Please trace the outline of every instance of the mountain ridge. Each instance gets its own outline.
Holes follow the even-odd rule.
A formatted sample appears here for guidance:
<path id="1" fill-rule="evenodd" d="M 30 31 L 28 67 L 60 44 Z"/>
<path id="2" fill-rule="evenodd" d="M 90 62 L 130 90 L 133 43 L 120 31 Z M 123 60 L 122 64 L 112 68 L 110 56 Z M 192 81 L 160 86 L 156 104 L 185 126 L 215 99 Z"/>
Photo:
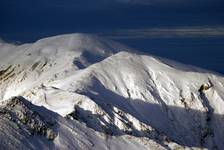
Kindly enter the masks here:
<path id="1" fill-rule="evenodd" d="M 56 113 L 61 117 L 71 121 L 80 122 L 87 128 L 96 132 L 112 138 L 113 143 L 116 138 L 128 135 L 137 139 L 146 139 L 145 142 L 137 142 L 142 145 L 142 149 L 149 149 L 143 144 L 146 142 L 153 147 L 157 146 L 161 148 L 170 149 L 180 148 L 205 149 L 223 148 L 224 144 L 221 140 L 224 134 L 223 114 L 224 98 L 223 90 L 224 84 L 224 79 L 221 75 L 210 72 L 203 69 L 197 68 L 141 53 L 124 45 L 92 35 L 84 34 L 70 34 L 68 35 L 57 36 L 39 40 L 33 44 L 26 44 L 18 46 L 0 46 L 0 53 L 4 54 L 0 60 L 0 97 L 4 101 L 15 96 L 21 96 L 37 106 L 43 106 L 47 109 Z M 59 148 L 63 148 L 55 141 L 69 138 L 57 136 L 53 143 Z M 124 138 L 124 143 L 120 145 L 122 148 L 129 139 Z M 114 147 L 106 141 L 101 141 L 102 143 Z M 87 145 L 87 149 L 92 149 L 92 144 Z M 68 142 L 65 149 L 69 149 L 68 146 L 73 144 Z M 64 129 L 65 125 L 60 124 L 59 127 Z M 133 145 L 133 142 L 126 145 Z M 101 149 L 110 149 L 105 147 Z M 157 143 L 150 143 L 153 141 Z"/>

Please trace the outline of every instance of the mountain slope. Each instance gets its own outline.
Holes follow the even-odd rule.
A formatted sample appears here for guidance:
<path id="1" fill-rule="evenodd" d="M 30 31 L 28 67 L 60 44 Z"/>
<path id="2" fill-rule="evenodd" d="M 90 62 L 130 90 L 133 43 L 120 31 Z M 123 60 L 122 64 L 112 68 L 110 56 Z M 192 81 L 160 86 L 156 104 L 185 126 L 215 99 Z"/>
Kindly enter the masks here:
<path id="1" fill-rule="evenodd" d="M 80 139 L 88 140 L 93 138 L 92 134 L 95 136 L 103 135 L 112 140 L 100 140 L 94 144 L 95 149 L 99 149 L 99 145 L 103 145 L 100 149 L 122 149 L 122 146 L 143 149 L 158 149 L 157 146 L 161 148 L 170 149 L 180 148 L 184 149 L 188 147 L 195 148 L 220 149 L 224 148 L 224 124 L 223 120 L 224 110 L 222 109 L 224 105 L 224 78 L 220 75 L 205 70 L 144 54 L 134 51 L 123 45 L 91 35 L 83 34 L 70 34 L 42 39 L 32 44 L 28 44 L 17 46 L 4 43 L 0 45 L 0 54 L 1 52 L 0 67 L 0 97 L 4 102 L 14 96 L 21 96 L 38 106 L 43 106 L 53 113 L 50 118 L 55 118 L 58 123 L 57 130 L 62 133 L 69 126 L 76 126 L 80 122 L 85 124 L 79 125 L 81 131 L 76 135 L 82 135 L 85 129 L 92 133 Z M 73 140 L 69 140 L 72 136 L 65 136 L 70 134 L 72 135 L 71 131 L 66 131 L 62 138 L 58 136 L 50 144 L 58 148 L 62 148 L 63 143 L 57 144 L 57 138 L 67 141 L 65 149 L 69 149 L 69 145 L 82 149 L 79 145 L 80 143 L 73 144 Z M 87 144 L 86 149 L 92 149 L 91 144 Z M 71 125 L 62 123 L 67 122 L 72 122 Z M 41 141 L 48 147 L 47 142 Z M 120 144 L 114 144 L 119 141 Z M 16 134 L 12 133 L 8 135 Z"/>

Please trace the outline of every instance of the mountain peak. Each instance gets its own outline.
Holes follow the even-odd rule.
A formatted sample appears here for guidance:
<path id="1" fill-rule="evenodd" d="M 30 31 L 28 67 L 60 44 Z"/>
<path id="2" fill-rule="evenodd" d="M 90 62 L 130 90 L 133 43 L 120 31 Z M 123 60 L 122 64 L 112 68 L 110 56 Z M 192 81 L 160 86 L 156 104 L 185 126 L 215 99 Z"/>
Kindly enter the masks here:
<path id="1" fill-rule="evenodd" d="M 0 48 L 0 97 L 3 101 L 15 96 L 21 96 L 36 105 L 43 106 L 50 111 L 56 112 L 61 117 L 55 117 L 59 123 L 57 127 L 54 131 L 60 132 L 55 139 L 53 145 L 59 148 L 64 148 L 58 142 L 77 137 L 89 136 L 80 140 L 85 143 L 83 148 L 83 144 L 77 144 L 78 149 L 83 149 L 88 146 L 98 145 L 104 146 L 109 144 L 111 146 L 110 142 L 115 143 L 116 139 L 122 136 L 121 145 L 114 144 L 116 149 L 124 149 L 116 146 L 133 146 L 132 144 L 124 145 L 130 142 L 130 138 L 139 139 L 138 145 L 143 149 L 150 149 L 152 145 L 155 147 L 159 146 L 166 149 L 176 149 L 188 147 L 206 148 L 211 149 L 215 147 L 222 149 L 224 146 L 223 139 L 224 131 L 223 116 L 224 112 L 223 93 L 224 81 L 223 77 L 212 73 L 200 70 L 184 65 L 158 58 L 147 54 L 135 53 L 121 44 L 92 35 L 86 34 L 69 34 L 42 39 L 32 44 L 26 44 L 18 46 L 9 47 L 5 46 Z M 72 126 L 79 126 L 80 132 L 74 132 Z M 95 139 L 91 142 L 87 140 L 92 135 L 97 135 Z M 67 146 L 73 145 L 73 141 L 68 140 Z M 209 88 L 200 88 L 204 85 L 209 85 Z M 87 130 L 89 134 L 81 134 Z M 104 142 L 100 136 L 105 136 Z M 146 148 L 144 144 L 149 144 L 150 146 Z M 143 138 L 149 140 L 141 142 Z M 101 145 L 95 141 L 96 140 L 100 141 Z M 60 123 L 63 119 L 64 124 Z M 106 149 L 101 147 L 97 149 Z M 50 143 L 46 142 L 45 146 Z"/>
<path id="2" fill-rule="evenodd" d="M 98 36 L 92 34 L 78 33 L 75 33 L 71 34 L 67 34 L 55 36 L 50 37 L 39 40 L 33 44 L 35 45 L 33 46 L 44 46 L 42 47 L 50 46 L 54 46 L 59 49 L 60 48 L 62 48 L 66 50 L 74 50 L 78 51 L 85 50 L 92 50 L 101 51 L 99 50 L 105 51 L 116 52 L 122 49 L 127 49 L 127 47 L 121 44 L 115 42 L 108 39 L 102 38 Z"/>

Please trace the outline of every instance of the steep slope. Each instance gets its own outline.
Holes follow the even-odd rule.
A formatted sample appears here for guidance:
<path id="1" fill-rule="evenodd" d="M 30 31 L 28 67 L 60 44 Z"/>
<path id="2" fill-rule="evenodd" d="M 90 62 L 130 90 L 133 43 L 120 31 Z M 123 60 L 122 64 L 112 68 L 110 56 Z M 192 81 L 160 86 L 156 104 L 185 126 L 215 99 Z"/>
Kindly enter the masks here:
<path id="1" fill-rule="evenodd" d="M 57 135 L 52 145 L 61 148 L 62 143 L 58 144 L 56 139 L 67 140 L 73 137 L 71 131 L 63 131 L 69 126 L 75 126 L 79 125 L 81 131 L 76 135 L 83 135 L 83 130 L 87 130 L 92 133 L 80 139 L 87 140 L 99 135 L 109 136 L 111 140 L 99 140 L 95 149 L 100 145 L 104 145 L 99 149 L 122 149 L 122 146 L 144 149 L 156 149 L 163 148 L 167 149 L 188 148 L 188 147 L 195 148 L 220 149 L 224 148 L 224 143 L 222 139 L 224 138 L 224 97 L 224 78 L 220 75 L 201 69 L 148 55 L 144 55 L 134 51 L 120 44 L 91 35 L 83 34 L 71 34 L 69 35 L 58 36 L 40 40 L 33 44 L 27 44 L 19 46 L 7 44 L 0 44 L 0 51 L 1 55 L 0 64 L 0 89 L 0 97 L 4 101 L 14 96 L 22 96 L 34 104 L 39 106 L 43 106 L 53 112 L 50 118 L 55 118 L 58 123 L 58 132 L 67 132 L 61 137 Z M 77 146 L 81 143 L 72 144 L 75 138 L 67 142 L 65 149 L 69 149 L 69 146 Z M 86 149 L 92 149 L 87 143 Z M 47 142 L 42 141 L 48 148 Z M 1 127 L 8 123 L 3 122 Z M 9 131 L 10 135 L 16 134 Z M 64 123 L 65 122 L 71 122 L 71 124 Z M 120 144 L 114 144 L 119 141 Z"/>
<path id="2" fill-rule="evenodd" d="M 141 149 L 165 149 L 162 147 L 153 141 L 142 138 L 140 139 L 132 136 L 126 135 L 118 137 L 109 137 L 104 134 L 95 132 L 95 131 L 88 128 L 76 121 L 72 121 L 62 117 L 57 114 L 50 111 L 42 107 L 35 106 L 22 97 L 15 97 L 5 102 L 4 102 L 0 108 L 0 131 L 1 142 L 0 140 L 1 149 L 50 149 L 48 150 L 57 149 L 91 149 L 95 150 L 102 149 L 124 149 L 124 147 L 133 150 L 140 148 Z"/>
<path id="3" fill-rule="evenodd" d="M 32 44 L 25 44 L 20 46 L 16 46 L 7 44 L 0 44 L 1 52 L 1 75 L 0 80 L 4 82 L 4 86 L 7 84 L 11 85 L 6 87 L 10 90 L 8 90 L 1 86 L 2 92 L 4 93 L 0 94 L 2 99 L 8 99 L 12 94 L 17 95 L 23 91 L 30 88 L 30 86 L 34 86 L 44 80 L 50 80 L 55 77 L 56 78 L 64 78 L 70 75 L 75 71 L 81 68 L 84 68 L 105 58 L 118 51 L 127 48 L 119 44 L 109 41 L 104 40 L 92 35 L 78 34 L 70 34 L 72 35 L 57 36 L 40 40 Z M 11 78 L 12 80 L 13 84 L 9 83 Z M 18 84 L 20 88 L 17 88 Z M 7 91 L 10 91 L 9 95 Z M 12 86 L 15 84 L 16 86 Z M 11 93 L 12 91 L 15 93 Z"/>

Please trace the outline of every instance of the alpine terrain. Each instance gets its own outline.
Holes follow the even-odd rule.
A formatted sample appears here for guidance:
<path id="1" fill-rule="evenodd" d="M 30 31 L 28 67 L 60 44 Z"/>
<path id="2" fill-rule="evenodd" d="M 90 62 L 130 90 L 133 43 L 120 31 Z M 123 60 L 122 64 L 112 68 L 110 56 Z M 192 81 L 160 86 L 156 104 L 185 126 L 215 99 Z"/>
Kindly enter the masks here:
<path id="1" fill-rule="evenodd" d="M 213 72 L 142 53 L 123 45 L 97 36 L 85 34 L 69 34 L 42 39 L 34 43 L 20 45 L 12 44 L 0 41 L 0 145 L 1 149 L 32 149 L 93 150 L 160 150 L 203 149 L 220 150 L 224 149 L 224 76 Z"/>

